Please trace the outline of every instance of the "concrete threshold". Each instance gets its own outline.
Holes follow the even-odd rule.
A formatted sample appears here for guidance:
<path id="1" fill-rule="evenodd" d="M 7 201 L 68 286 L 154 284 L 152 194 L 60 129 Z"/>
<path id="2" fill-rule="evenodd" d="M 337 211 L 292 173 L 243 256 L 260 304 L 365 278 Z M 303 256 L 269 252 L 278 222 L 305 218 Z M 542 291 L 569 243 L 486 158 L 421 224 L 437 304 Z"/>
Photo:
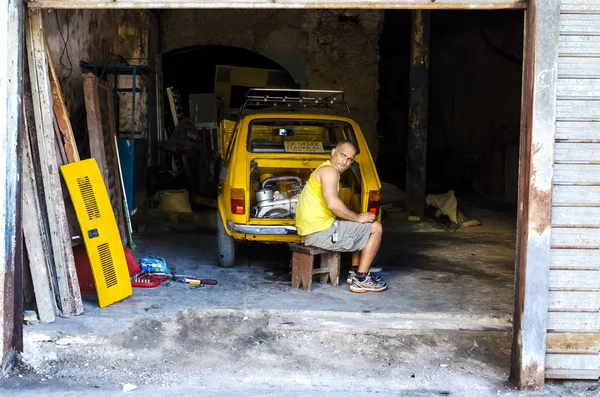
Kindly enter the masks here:
<path id="1" fill-rule="evenodd" d="M 511 319 L 506 317 L 476 316 L 467 314 L 425 313 L 378 313 L 305 310 L 201 308 L 189 308 L 183 310 L 132 316 L 128 318 L 116 317 L 99 317 L 82 315 L 68 319 L 57 319 L 56 323 L 39 325 L 25 328 L 25 341 L 39 342 L 41 337 L 45 340 L 51 340 L 69 335 L 74 337 L 93 334 L 99 336 L 121 332 L 134 325 L 137 321 L 148 320 L 156 320 L 160 322 L 167 322 L 180 318 L 207 320 L 228 317 L 244 320 L 266 320 L 267 328 L 276 331 L 298 331 L 311 332 L 326 331 L 332 333 L 361 333 L 392 336 L 398 334 L 425 334 L 438 331 L 458 332 L 462 331 L 479 332 L 512 332 Z"/>
<path id="2" fill-rule="evenodd" d="M 414 333 L 436 331 L 486 331 L 509 332 L 513 329 L 510 319 L 455 314 L 435 313 L 370 313 L 315 311 L 287 311 L 275 310 L 268 313 L 269 318 L 268 323 L 269 328 L 280 330 L 300 330 L 304 331 L 319 330 L 325 330 L 336 333 L 352 333 L 356 332 L 387 335 L 407 332 Z"/>

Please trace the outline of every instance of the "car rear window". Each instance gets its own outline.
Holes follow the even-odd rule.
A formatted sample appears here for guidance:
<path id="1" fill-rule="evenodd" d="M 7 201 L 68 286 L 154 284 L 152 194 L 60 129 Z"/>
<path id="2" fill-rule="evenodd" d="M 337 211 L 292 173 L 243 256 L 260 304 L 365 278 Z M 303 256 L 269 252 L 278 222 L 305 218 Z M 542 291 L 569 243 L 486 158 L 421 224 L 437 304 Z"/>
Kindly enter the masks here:
<path id="1" fill-rule="evenodd" d="M 325 120 L 271 119 L 258 119 L 252 121 L 249 126 L 248 143 L 248 151 L 256 153 L 329 153 L 339 141 L 347 140 L 353 143 L 359 150 L 354 131 L 351 125 L 345 121 Z"/>

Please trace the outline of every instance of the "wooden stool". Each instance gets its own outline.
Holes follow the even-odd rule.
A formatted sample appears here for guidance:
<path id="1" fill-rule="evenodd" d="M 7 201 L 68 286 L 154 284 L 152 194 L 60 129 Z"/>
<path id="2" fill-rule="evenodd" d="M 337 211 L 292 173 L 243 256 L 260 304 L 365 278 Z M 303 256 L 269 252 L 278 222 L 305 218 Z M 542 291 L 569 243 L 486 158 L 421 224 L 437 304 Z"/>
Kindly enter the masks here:
<path id="1" fill-rule="evenodd" d="M 320 275 L 320 282 L 325 285 L 329 279 L 334 287 L 339 285 L 340 264 L 341 253 L 334 252 L 298 243 L 290 243 L 289 245 L 292 252 L 292 288 L 299 288 L 301 284 L 304 290 L 312 291 L 312 277 L 315 275 Z M 320 268 L 314 269 L 314 255 L 321 255 Z"/>

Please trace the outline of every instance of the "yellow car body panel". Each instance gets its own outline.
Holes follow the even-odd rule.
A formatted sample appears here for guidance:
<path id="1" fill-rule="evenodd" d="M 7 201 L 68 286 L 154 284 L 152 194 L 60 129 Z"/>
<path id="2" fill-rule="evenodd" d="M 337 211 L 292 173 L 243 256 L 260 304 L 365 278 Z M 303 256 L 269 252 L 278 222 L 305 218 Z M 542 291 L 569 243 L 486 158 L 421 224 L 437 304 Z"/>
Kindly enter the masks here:
<path id="1" fill-rule="evenodd" d="M 97 292 L 99 306 L 102 308 L 132 295 L 132 288 L 128 268 L 112 206 L 99 168 L 94 158 L 60 166 L 67 187 L 81 228 L 86 249 L 88 255 Z"/>
<path id="2" fill-rule="evenodd" d="M 270 168 L 278 168 L 282 161 L 285 161 L 286 169 L 295 168 L 306 168 L 315 169 L 324 161 L 330 158 L 330 153 L 254 153 L 248 151 L 247 144 L 250 124 L 253 120 L 268 119 L 310 120 L 339 121 L 350 124 L 354 132 L 359 151 L 354 160 L 358 164 L 362 181 L 362 194 L 360 200 L 361 212 L 367 211 L 369 191 L 380 191 L 381 185 L 374 162 L 360 128 L 351 118 L 324 114 L 304 114 L 280 112 L 261 112 L 243 116 L 237 123 L 230 139 L 225 137 L 224 141 L 229 141 L 225 150 L 224 167 L 227 168 L 226 176 L 221 178 L 218 200 L 218 210 L 226 232 L 236 240 L 276 243 L 301 242 L 301 237 L 296 234 L 257 234 L 232 232 L 228 226 L 228 222 L 239 225 L 258 226 L 295 226 L 295 219 L 267 219 L 250 217 L 251 188 L 250 183 L 250 165 L 252 161 L 256 161 L 259 167 Z M 231 189 L 244 189 L 245 199 L 245 215 L 233 214 L 230 207 L 230 198 Z M 381 218 L 380 210 L 377 219 Z"/>

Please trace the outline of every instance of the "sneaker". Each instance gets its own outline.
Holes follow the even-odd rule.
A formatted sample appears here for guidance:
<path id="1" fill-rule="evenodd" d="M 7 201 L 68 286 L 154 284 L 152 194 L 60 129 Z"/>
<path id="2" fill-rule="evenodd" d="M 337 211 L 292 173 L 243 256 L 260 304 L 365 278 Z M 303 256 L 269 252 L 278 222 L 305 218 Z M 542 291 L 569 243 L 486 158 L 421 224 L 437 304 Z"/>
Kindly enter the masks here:
<path id="1" fill-rule="evenodd" d="M 371 276 L 367 276 L 364 281 L 360 281 L 356 278 L 354 278 L 352 284 L 349 288 L 351 292 L 359 293 L 370 292 L 381 292 L 387 289 L 387 286 L 383 281 L 375 282 Z"/>
<path id="2" fill-rule="evenodd" d="M 356 271 L 354 270 L 350 270 L 347 277 L 346 283 L 349 285 L 351 285 L 353 281 L 353 280 L 356 276 Z M 374 281 L 378 282 L 382 282 L 382 279 L 380 275 L 372 275 L 372 271 L 367 274 L 372 277 Z"/>

